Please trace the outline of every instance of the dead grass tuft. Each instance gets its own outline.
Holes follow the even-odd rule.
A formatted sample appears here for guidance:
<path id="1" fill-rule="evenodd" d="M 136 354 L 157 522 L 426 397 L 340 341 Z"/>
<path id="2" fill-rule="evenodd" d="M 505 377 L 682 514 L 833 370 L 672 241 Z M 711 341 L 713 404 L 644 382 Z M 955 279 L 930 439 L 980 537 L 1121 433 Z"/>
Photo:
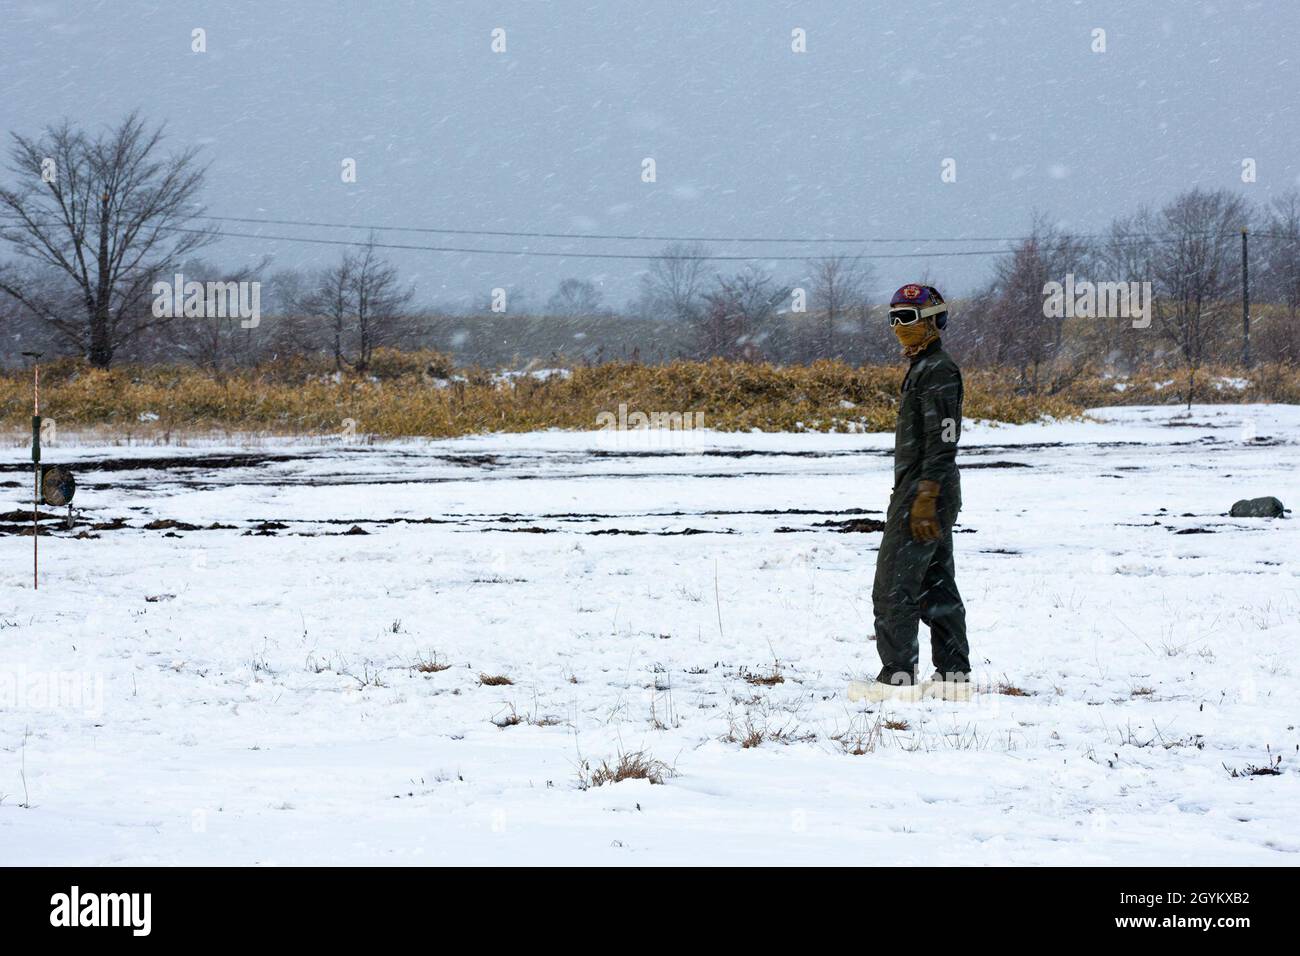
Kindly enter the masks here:
<path id="1" fill-rule="evenodd" d="M 1247 764 L 1244 768 L 1232 768 L 1224 764 L 1224 768 L 1232 778 L 1263 776 L 1279 776 L 1282 772 L 1280 768 L 1282 759 L 1281 755 L 1272 755 L 1270 749 L 1270 756 L 1264 765 Z"/>
<path id="2" fill-rule="evenodd" d="M 513 705 L 510 705 L 508 711 L 492 719 L 492 723 L 499 728 L 503 729 L 521 724 L 525 722 L 525 718 L 518 713 Z"/>
<path id="3" fill-rule="evenodd" d="M 852 718 L 849 726 L 844 732 L 832 735 L 831 739 L 838 743 L 846 754 L 858 756 L 874 753 L 880 743 L 884 725 L 884 718 L 878 715 L 873 719 L 863 714 Z"/>
<path id="4" fill-rule="evenodd" d="M 427 674 L 438 673 L 446 670 L 453 666 L 449 663 L 440 661 L 436 653 L 430 658 L 426 659 L 422 657 L 418 657 L 416 663 L 412 666 L 417 672 Z"/>
<path id="5" fill-rule="evenodd" d="M 761 674 L 747 671 L 742 669 L 741 675 L 749 684 L 757 686 L 771 687 L 784 683 L 785 679 L 778 669 L 774 668 L 772 672 L 767 674 Z"/>
<path id="6" fill-rule="evenodd" d="M 489 675 L 485 673 L 480 673 L 479 678 L 480 684 L 484 686 L 502 686 L 513 685 L 514 681 L 509 677 L 505 675 Z"/>
<path id="7" fill-rule="evenodd" d="M 742 749 L 753 749 L 765 743 L 775 743 L 788 744 L 816 740 L 816 734 L 802 730 L 792 715 L 787 717 L 783 722 L 774 719 L 769 715 L 746 713 L 743 720 L 730 719 L 728 731 L 720 739 L 725 742 L 739 744 Z"/>
<path id="8" fill-rule="evenodd" d="M 631 779 L 644 779 L 655 785 L 663 784 L 666 779 L 676 776 L 676 772 L 667 764 L 652 757 L 643 750 L 627 753 L 620 751 L 612 767 L 608 761 L 601 761 L 600 766 L 593 768 L 585 759 L 578 766 L 578 781 L 580 789 L 584 790 Z"/>

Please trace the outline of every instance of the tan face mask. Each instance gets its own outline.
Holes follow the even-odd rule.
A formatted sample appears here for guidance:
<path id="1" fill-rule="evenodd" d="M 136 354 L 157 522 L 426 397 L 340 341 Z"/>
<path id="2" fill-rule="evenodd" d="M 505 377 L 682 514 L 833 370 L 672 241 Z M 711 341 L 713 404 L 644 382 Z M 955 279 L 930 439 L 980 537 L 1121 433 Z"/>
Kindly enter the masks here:
<path id="1" fill-rule="evenodd" d="M 932 319 L 926 319 L 911 325 L 899 325 L 893 326 L 893 330 L 901 345 L 906 356 L 913 357 L 925 349 L 930 343 L 939 338 L 938 332 Z"/>

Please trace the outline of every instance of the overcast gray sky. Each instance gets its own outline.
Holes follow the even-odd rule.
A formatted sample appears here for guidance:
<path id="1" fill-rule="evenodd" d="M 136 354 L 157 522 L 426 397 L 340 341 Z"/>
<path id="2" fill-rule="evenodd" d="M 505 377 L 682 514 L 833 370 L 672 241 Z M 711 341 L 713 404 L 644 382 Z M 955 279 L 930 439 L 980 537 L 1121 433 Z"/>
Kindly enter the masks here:
<path id="1" fill-rule="evenodd" d="M 0 129 L 31 133 L 62 116 L 90 126 L 116 121 L 133 108 L 168 124 L 173 144 L 202 144 L 211 168 L 205 195 L 210 213 L 399 226 L 592 233 L 804 237 L 956 237 L 1022 235 L 1035 208 L 1082 232 L 1102 229 L 1111 217 L 1194 186 L 1233 188 L 1261 201 L 1300 184 L 1300 2 L 1177 2 L 1173 0 L 983 0 L 912 2 L 680 2 L 672 0 L 577 2 L 312 2 L 0 2 Z M 417 286 L 419 300 L 485 300 L 492 286 L 521 287 L 540 303 L 564 276 L 594 279 L 617 306 L 634 294 L 639 262 L 406 251 L 387 254 Z M 875 264 L 882 290 L 924 273 L 952 293 L 969 289 L 990 272 L 989 257 L 884 260 Z M 380 240 L 403 243 L 578 252 L 653 252 L 663 244 L 386 234 Z M 205 254 L 231 266 L 272 253 L 277 267 L 317 267 L 335 261 L 340 249 L 279 241 L 226 239 Z M 720 254 L 824 254 L 826 246 L 768 246 L 728 241 L 709 246 Z M 364 233 L 267 225 L 263 233 L 363 239 Z M 913 252 L 919 245 L 843 245 L 845 252 Z M 798 263 L 775 263 L 775 272 L 794 282 L 803 272 Z M 1241 160 L 1257 161 L 1258 182 L 1241 183 Z M 341 182 L 341 160 L 357 160 L 357 183 Z M 792 29 L 807 31 L 807 53 L 791 52 Z M 207 53 L 191 52 L 191 30 L 207 32 Z M 640 181 L 645 157 L 656 160 L 657 183 Z M 956 160 L 956 183 L 941 182 L 941 162 Z M 506 53 L 490 50 L 494 28 L 506 30 Z M 1091 51 L 1096 28 L 1106 30 L 1106 53 Z"/>

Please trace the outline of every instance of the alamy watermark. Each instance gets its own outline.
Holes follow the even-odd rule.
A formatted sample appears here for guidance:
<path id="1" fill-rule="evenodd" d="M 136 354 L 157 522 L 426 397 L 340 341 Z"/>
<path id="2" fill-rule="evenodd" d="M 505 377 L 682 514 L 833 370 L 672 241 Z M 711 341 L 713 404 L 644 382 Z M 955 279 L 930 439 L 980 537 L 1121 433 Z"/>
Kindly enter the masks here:
<path id="1" fill-rule="evenodd" d="M 0 711 L 20 710 L 49 711 L 76 711 L 87 717 L 95 717 L 103 714 L 104 698 L 104 677 L 100 672 L 30 670 L 24 665 L 20 664 L 12 668 L 0 666 Z"/>
<path id="2" fill-rule="evenodd" d="M 629 445 L 657 447 L 681 447 L 687 445 L 695 432 L 705 427 L 703 412 L 660 411 L 644 412 L 637 410 L 629 411 L 627 403 L 619 403 L 617 412 L 601 410 L 596 417 L 596 424 L 599 428 L 602 444 L 622 446 Z"/>
<path id="3" fill-rule="evenodd" d="M 68 892 L 53 894 L 50 899 L 51 910 L 49 920 L 51 926 L 68 928 L 85 927 L 116 927 L 129 928 L 135 937 L 150 936 L 152 895 L 148 892 L 93 893 L 80 891 L 80 886 L 73 884 Z"/>
<path id="4" fill-rule="evenodd" d="M 152 312 L 155 318 L 241 318 L 241 328 L 250 329 L 258 327 L 260 320 L 260 281 L 186 281 L 182 273 L 177 273 L 172 281 L 158 281 L 151 286 L 154 297 Z"/>
<path id="5" fill-rule="evenodd" d="M 1143 329 L 1150 327 L 1152 301 L 1151 282 L 1106 282 L 1076 281 L 1073 273 L 1067 273 L 1064 283 L 1049 281 L 1043 287 L 1043 315 L 1048 318 L 1132 318 L 1132 328 Z"/>

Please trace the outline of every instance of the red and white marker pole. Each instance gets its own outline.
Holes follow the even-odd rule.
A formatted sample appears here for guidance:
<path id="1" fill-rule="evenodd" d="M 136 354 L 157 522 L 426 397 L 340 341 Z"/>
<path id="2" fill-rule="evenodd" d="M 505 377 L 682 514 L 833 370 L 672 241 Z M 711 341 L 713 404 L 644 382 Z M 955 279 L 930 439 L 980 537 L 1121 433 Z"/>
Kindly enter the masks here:
<path id="1" fill-rule="evenodd" d="M 22 356 L 32 358 L 34 369 L 34 406 L 32 422 L 32 455 L 34 472 L 33 521 L 33 589 L 39 589 L 39 505 L 41 497 L 41 476 L 40 453 L 41 421 L 39 399 L 39 359 L 43 353 L 37 352 L 24 352 Z"/>

